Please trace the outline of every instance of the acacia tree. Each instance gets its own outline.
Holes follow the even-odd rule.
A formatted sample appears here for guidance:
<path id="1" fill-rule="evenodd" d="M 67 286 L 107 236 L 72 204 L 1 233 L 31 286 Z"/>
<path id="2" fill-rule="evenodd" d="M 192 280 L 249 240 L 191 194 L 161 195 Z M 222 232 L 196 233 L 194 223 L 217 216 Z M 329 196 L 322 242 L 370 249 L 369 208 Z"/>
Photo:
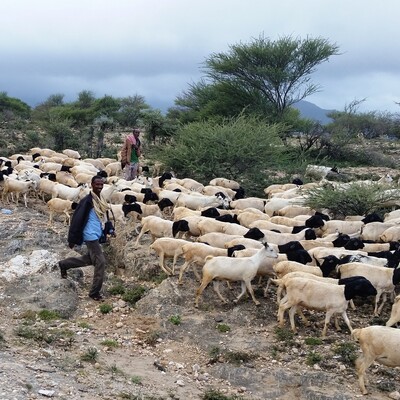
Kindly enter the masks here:
<path id="1" fill-rule="evenodd" d="M 320 86 L 311 82 L 311 75 L 317 66 L 331 57 L 338 54 L 338 46 L 322 38 L 309 38 L 303 39 L 286 36 L 274 41 L 261 35 L 260 37 L 247 44 L 240 43 L 230 46 L 230 50 L 225 53 L 213 53 L 205 60 L 204 71 L 211 84 L 219 83 L 226 89 L 227 85 L 232 87 L 235 91 L 245 94 L 246 102 L 245 106 L 258 105 L 262 102 L 270 111 L 277 120 L 281 121 L 286 110 L 293 104 L 318 91 Z M 259 106 L 255 107 L 259 111 Z"/>

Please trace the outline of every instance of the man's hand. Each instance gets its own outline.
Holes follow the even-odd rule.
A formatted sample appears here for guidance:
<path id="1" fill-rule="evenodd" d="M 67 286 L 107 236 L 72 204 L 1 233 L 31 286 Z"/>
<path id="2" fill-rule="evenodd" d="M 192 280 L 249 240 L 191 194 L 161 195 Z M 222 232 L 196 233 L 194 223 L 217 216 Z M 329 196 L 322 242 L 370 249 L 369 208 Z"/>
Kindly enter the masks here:
<path id="1" fill-rule="evenodd" d="M 73 249 L 75 245 L 74 243 L 69 243 L 68 245 L 70 249 Z"/>

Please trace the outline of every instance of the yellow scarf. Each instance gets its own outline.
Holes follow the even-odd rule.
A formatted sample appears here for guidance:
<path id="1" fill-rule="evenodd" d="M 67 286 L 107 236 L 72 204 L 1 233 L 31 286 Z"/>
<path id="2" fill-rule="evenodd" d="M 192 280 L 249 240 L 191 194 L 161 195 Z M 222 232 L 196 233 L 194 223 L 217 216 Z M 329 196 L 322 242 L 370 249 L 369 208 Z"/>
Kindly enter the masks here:
<path id="1" fill-rule="evenodd" d="M 106 220 L 106 213 L 110 208 L 108 204 L 101 194 L 100 193 L 100 197 L 96 195 L 93 191 L 91 191 L 93 202 L 94 209 L 98 217 L 102 222 Z"/>

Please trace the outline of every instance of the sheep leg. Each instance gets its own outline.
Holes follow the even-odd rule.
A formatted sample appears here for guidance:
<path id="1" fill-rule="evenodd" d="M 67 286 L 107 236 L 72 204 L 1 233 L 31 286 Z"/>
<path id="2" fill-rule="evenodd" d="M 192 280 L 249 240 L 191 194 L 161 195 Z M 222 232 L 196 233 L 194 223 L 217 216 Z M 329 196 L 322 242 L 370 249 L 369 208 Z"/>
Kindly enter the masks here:
<path id="1" fill-rule="evenodd" d="M 368 367 L 373 363 L 374 360 L 372 356 L 367 357 L 364 353 L 358 357 L 355 362 L 356 370 L 358 376 L 359 384 L 360 389 L 363 395 L 369 394 L 365 386 L 365 373 Z"/>
<path id="2" fill-rule="evenodd" d="M 255 297 L 253 289 L 251 284 L 251 280 L 246 280 L 245 282 L 244 280 L 244 285 L 247 289 L 251 296 L 253 301 L 257 306 L 261 304 L 260 303 Z M 244 290 L 243 289 L 243 282 L 242 284 L 242 290 L 241 294 L 237 297 L 236 302 L 240 300 L 240 298 L 244 295 L 246 291 Z"/>
<path id="3" fill-rule="evenodd" d="M 241 292 L 236 298 L 234 301 L 234 303 L 236 303 L 243 297 L 246 292 L 246 285 L 244 281 L 241 281 Z M 228 280 L 227 283 L 229 283 Z"/>
<path id="4" fill-rule="evenodd" d="M 326 337 L 326 333 L 328 325 L 330 321 L 331 317 L 333 313 L 332 311 L 327 311 L 325 315 L 324 327 L 323 328 L 322 335 L 322 339 L 325 339 Z"/>
<path id="5" fill-rule="evenodd" d="M 375 299 L 374 316 L 378 316 L 379 314 L 378 309 L 378 305 L 380 298 L 381 293 L 379 292 L 378 292 L 375 298 Z"/>
<path id="6" fill-rule="evenodd" d="M 289 318 L 292 331 L 296 334 L 297 333 L 297 329 L 295 325 L 294 315 L 295 315 L 297 308 L 295 304 L 294 306 L 290 307 L 289 314 Z"/>
<path id="7" fill-rule="evenodd" d="M 217 281 L 213 281 L 213 286 L 214 290 L 217 294 L 220 299 L 225 303 L 229 303 L 228 302 L 221 294 L 219 290 L 219 283 L 221 282 Z"/>
<path id="8" fill-rule="evenodd" d="M 356 308 L 352 299 L 349 301 L 349 304 L 352 310 L 356 310 Z"/>
<path id="9" fill-rule="evenodd" d="M 159 265 L 164 272 L 168 275 L 173 275 L 172 271 L 165 265 L 165 261 L 164 252 L 161 252 L 159 258 Z"/>
<path id="10" fill-rule="evenodd" d="M 183 274 L 188 268 L 190 264 L 190 261 L 185 261 L 185 262 L 180 269 L 179 275 L 178 284 L 183 284 L 182 280 L 183 276 Z M 198 277 L 199 279 L 199 276 Z"/>
<path id="11" fill-rule="evenodd" d="M 172 275 L 174 275 L 176 262 L 177 262 L 178 254 L 176 251 L 173 257 L 172 270 Z"/>
<path id="12" fill-rule="evenodd" d="M 379 307 L 377 311 L 378 315 L 380 314 L 387 299 L 387 293 L 385 293 L 387 292 L 383 293 L 381 305 Z"/>
<path id="13" fill-rule="evenodd" d="M 287 309 L 291 307 L 288 303 L 286 296 L 281 300 L 281 301 L 279 305 L 277 317 L 278 323 L 280 327 L 283 327 L 284 323 L 284 313 Z"/>
<path id="14" fill-rule="evenodd" d="M 211 282 L 212 278 L 210 278 L 206 275 L 204 276 L 203 274 L 203 277 L 202 282 L 200 286 L 197 290 L 196 292 L 195 303 L 195 307 L 198 308 L 198 304 L 199 298 L 204 290 L 208 285 Z"/>

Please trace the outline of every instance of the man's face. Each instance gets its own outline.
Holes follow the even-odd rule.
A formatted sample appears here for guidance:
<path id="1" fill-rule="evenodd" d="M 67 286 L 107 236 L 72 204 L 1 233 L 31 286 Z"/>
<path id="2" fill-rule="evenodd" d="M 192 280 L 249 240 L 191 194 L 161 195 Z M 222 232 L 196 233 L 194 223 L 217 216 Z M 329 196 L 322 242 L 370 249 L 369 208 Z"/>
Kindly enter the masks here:
<path id="1" fill-rule="evenodd" d="M 95 179 L 92 183 L 92 189 L 94 193 L 98 196 L 99 196 L 101 191 L 102 191 L 103 187 L 104 184 L 102 179 Z"/>

